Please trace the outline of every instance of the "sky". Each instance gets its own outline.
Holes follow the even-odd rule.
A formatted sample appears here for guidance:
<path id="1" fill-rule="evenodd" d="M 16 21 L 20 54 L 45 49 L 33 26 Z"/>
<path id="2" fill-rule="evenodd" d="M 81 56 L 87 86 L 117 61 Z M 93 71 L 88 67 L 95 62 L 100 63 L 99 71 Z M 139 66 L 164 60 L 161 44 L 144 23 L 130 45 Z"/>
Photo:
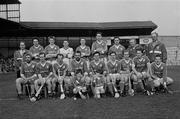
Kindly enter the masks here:
<path id="1" fill-rule="evenodd" d="M 21 7 L 21 21 L 51 22 L 112 22 L 135 21 L 152 21 L 159 26 L 156 30 L 160 35 L 171 35 L 180 36 L 180 0 L 19 0 L 22 2 Z"/>

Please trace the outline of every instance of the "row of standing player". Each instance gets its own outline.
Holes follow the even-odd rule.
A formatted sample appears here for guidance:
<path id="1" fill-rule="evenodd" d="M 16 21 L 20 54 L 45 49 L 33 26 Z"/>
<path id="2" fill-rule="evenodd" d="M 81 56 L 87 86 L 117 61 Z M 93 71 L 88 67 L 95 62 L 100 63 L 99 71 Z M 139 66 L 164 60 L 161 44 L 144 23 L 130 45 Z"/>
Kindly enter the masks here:
<path id="1" fill-rule="evenodd" d="M 97 40 L 92 46 L 92 51 L 94 51 L 94 56 L 98 54 L 103 54 L 106 52 L 107 48 L 107 47 L 105 44 L 105 42 L 103 42 L 102 37 L 100 33 L 97 33 L 97 37 L 96 35 Z M 114 88 L 108 84 L 113 84 L 115 83 L 111 83 L 116 81 L 116 79 L 126 79 L 126 81 L 128 76 L 129 78 L 129 74 L 124 76 L 122 75 L 115 75 L 108 72 L 108 75 L 105 81 L 108 85 L 107 86 L 112 95 L 113 95 L 113 89 L 115 89 L 115 94 L 117 94 L 116 96 L 116 98 L 118 94 L 117 93 L 116 88 L 114 85 Z M 117 38 L 115 38 L 115 44 L 108 50 L 110 51 L 110 55 L 115 55 L 115 59 L 119 61 L 122 57 L 123 51 L 124 51 L 124 47 L 123 46 L 119 44 L 119 39 Z M 71 48 L 68 47 L 68 42 L 66 41 L 64 42 L 65 46 L 63 49 L 60 49 L 60 52 L 64 58 L 62 59 L 69 58 L 65 60 L 64 60 L 67 65 L 70 66 L 70 61 L 72 57 L 72 54 L 68 51 L 72 52 Z M 49 39 L 50 43 L 49 48 L 48 45 L 45 49 L 47 56 L 46 58 L 49 58 L 51 62 L 52 62 L 54 58 L 57 54 L 56 55 L 55 51 L 53 52 L 49 49 L 53 48 L 58 49 L 57 47 L 51 47 L 50 45 L 54 44 L 54 40 L 55 39 L 51 38 Z M 84 55 L 84 56 L 89 54 L 90 50 L 89 50 L 90 48 L 87 50 L 87 46 L 85 46 L 85 42 L 84 41 L 86 40 L 81 40 L 81 43 L 84 42 L 84 45 L 83 45 L 77 48 L 76 50 L 81 52 L 81 56 Z M 131 79 L 135 79 L 137 80 L 133 82 L 140 82 L 140 85 L 142 81 L 139 81 L 142 77 L 145 78 L 144 73 L 143 75 L 142 71 L 140 75 L 138 71 L 134 71 L 133 69 L 135 75 L 131 75 L 131 77 L 137 77 Z M 98 66 L 99 63 L 100 63 L 100 69 L 97 70 L 95 69 L 94 69 L 96 73 L 94 74 L 101 74 L 101 73 L 97 73 L 98 70 L 101 71 L 102 72 L 102 66 L 101 62 L 96 62 L 98 63 L 94 62 L 94 67 Z M 99 86 L 102 88 L 96 88 L 99 89 L 93 92 L 98 92 L 97 94 L 93 93 L 95 97 L 99 97 L 99 93 L 103 90 L 102 86 Z M 135 44 L 133 48 L 129 50 L 128 54 L 128 56 L 130 51 L 133 54 L 136 54 L 136 46 Z M 32 48 L 30 48 L 31 54 L 36 58 L 37 54 L 38 53 L 34 53 L 34 55 L 33 55 Z M 120 80 L 123 81 L 119 84 L 121 84 L 121 95 L 124 86 L 122 86 L 122 82 L 125 83 L 125 81 Z M 96 75 L 95 76 L 93 79 L 98 79 L 103 76 L 101 75 L 98 76 Z M 143 86 L 145 85 L 141 85 L 141 88 L 145 91 L 146 91 Z M 43 49 L 39 47 L 37 47 L 34 45 L 33 47 Z M 82 51 L 83 49 L 89 52 L 84 52 Z M 49 86 L 49 93 L 51 92 L 50 89 L 51 86 Z M 160 59 L 165 55 L 159 55 L 161 56 Z M 153 52 L 155 55 L 155 49 L 152 50 L 154 50 Z M 144 59 L 139 58 L 144 62 Z M 144 58 L 146 63 L 146 59 L 148 59 L 149 58 Z M 17 53 L 16 51 L 15 56 L 16 58 Z M 37 38 L 33 41 L 36 42 Z M 114 63 L 110 63 L 112 64 L 111 68 L 112 67 Z M 85 79 L 88 80 L 87 76 Z M 117 77 L 121 77 L 122 78 L 117 78 Z M 136 87 L 133 84 L 134 88 Z M 159 44 L 161 43 L 157 43 L 155 44 Z M 78 49 L 79 48 L 80 49 L 82 50 L 78 50 Z M 138 62 L 141 60 L 137 60 Z M 77 66 L 79 65 L 81 64 L 77 64 Z M 121 74 L 125 74 L 127 73 L 123 73 Z M 101 79 L 105 79 L 104 77 Z M 70 82 L 66 82 L 67 84 Z M 155 47 L 158 49 L 160 49 L 156 47 L 158 46 Z M 20 50 L 19 53 L 21 54 Z M 74 67 L 73 65 L 71 68 Z M 78 57 L 75 58 L 78 59 Z M 107 65 L 109 63 L 108 61 Z M 72 76 L 74 75 L 72 74 L 71 74 Z M 56 79 L 58 79 L 57 76 Z M 135 40 L 130 40 L 133 41 Z M 33 43 L 36 44 L 38 43 Z M 96 59 L 95 56 L 94 58 Z M 90 80 L 92 81 L 91 78 Z M 109 78 L 109 82 L 108 80 Z M 68 50 L 69 49 L 71 50 Z M 133 53 L 132 52 L 133 50 Z M 135 53 L 134 52 L 135 50 Z M 91 66 L 91 63 L 90 64 Z M 146 66 L 147 68 L 147 65 Z"/>

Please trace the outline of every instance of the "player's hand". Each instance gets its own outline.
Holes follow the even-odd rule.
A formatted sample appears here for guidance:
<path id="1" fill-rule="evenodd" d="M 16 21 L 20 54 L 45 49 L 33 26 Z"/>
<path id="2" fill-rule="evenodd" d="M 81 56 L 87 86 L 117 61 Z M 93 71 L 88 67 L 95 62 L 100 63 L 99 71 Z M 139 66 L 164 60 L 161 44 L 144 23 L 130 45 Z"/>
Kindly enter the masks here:
<path id="1" fill-rule="evenodd" d="M 89 74 L 86 72 L 85 71 L 84 76 L 87 76 Z"/>
<path id="2" fill-rule="evenodd" d="M 73 76 L 74 78 L 75 74 L 74 72 L 73 72 L 71 72 L 71 76 Z"/>
<path id="3" fill-rule="evenodd" d="M 136 77 L 142 77 L 142 75 L 139 71 L 136 75 L 138 76 Z"/>

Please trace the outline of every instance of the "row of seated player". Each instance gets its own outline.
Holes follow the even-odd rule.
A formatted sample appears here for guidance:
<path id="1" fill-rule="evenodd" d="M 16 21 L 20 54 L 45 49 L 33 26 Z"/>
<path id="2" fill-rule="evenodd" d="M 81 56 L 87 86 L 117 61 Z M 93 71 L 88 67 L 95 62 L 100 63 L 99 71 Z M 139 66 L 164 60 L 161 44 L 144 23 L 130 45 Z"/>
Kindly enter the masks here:
<path id="1" fill-rule="evenodd" d="M 166 66 L 161 60 L 161 56 L 159 55 L 156 56 L 155 62 L 151 63 L 147 57 L 143 53 L 142 48 L 136 49 L 136 56 L 132 61 L 129 57 L 129 51 L 125 51 L 123 55 L 124 55 L 123 59 L 119 63 L 116 59 L 116 52 L 110 52 L 109 60 L 106 65 L 100 58 L 100 53 L 96 51 L 93 55 L 93 61 L 90 62 L 89 67 L 89 71 L 86 71 L 85 67 L 86 63 L 81 61 L 80 52 L 76 52 L 74 58 L 71 63 L 71 75 L 67 77 L 66 72 L 69 66 L 63 62 L 63 55 L 59 54 L 57 56 L 57 62 L 52 65 L 51 63 L 47 63 L 45 59 L 45 53 L 40 53 L 40 61 L 37 65 L 31 62 L 31 55 L 26 54 L 25 59 L 25 63 L 22 64 L 21 69 L 21 78 L 16 79 L 16 84 L 19 98 L 22 94 L 21 84 L 30 83 L 31 87 L 31 94 L 33 100 L 37 98 L 39 91 L 44 84 L 46 84 L 48 89 L 48 94 L 51 98 L 51 96 L 55 95 L 56 82 L 60 84 L 60 93 L 61 91 L 60 99 L 64 99 L 68 94 L 69 92 L 73 92 L 74 96 L 80 95 L 81 99 L 85 99 L 87 94 L 92 93 L 95 98 L 100 98 L 102 93 L 103 95 L 107 91 L 106 88 L 110 92 L 111 96 L 118 98 L 120 96 L 125 96 L 126 92 L 126 87 L 128 87 L 128 94 L 132 96 L 132 95 L 136 94 L 137 86 L 139 84 L 141 91 L 145 94 L 150 95 L 157 91 L 160 86 L 168 93 L 173 93 L 168 89 L 167 85 L 172 84 L 173 80 L 166 75 Z M 147 88 L 147 84 L 149 84 L 149 89 Z"/>

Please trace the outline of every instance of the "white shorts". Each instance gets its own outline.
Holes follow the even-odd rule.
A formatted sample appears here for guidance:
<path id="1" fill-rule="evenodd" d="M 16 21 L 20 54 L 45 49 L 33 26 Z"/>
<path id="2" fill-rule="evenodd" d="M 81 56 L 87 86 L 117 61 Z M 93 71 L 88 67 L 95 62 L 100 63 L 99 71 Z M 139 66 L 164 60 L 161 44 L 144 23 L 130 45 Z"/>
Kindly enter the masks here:
<path id="1" fill-rule="evenodd" d="M 99 87 L 95 87 L 95 92 L 96 94 L 100 94 L 105 93 L 105 91 L 103 87 L 104 86 L 97 86 Z"/>

